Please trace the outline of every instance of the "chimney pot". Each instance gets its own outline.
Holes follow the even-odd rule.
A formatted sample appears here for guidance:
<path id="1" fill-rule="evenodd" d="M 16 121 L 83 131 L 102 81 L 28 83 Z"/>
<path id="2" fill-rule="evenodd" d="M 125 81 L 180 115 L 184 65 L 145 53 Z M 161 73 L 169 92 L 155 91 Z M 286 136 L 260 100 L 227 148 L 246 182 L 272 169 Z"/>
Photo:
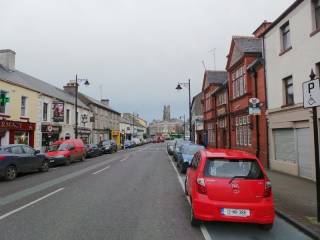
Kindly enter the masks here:
<path id="1" fill-rule="evenodd" d="M 15 57 L 16 53 L 12 50 L 8 49 L 2 49 L 4 50 L 0 50 L 0 64 L 4 67 L 10 70 L 15 70 Z"/>

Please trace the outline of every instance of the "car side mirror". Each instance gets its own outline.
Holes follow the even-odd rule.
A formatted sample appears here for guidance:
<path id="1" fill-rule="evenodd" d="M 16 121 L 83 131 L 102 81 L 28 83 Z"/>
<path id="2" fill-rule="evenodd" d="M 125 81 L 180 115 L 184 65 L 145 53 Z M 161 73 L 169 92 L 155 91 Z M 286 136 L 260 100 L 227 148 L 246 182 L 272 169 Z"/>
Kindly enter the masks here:
<path id="1" fill-rule="evenodd" d="M 40 150 L 35 150 L 34 154 L 36 154 L 34 155 L 40 154 Z"/>

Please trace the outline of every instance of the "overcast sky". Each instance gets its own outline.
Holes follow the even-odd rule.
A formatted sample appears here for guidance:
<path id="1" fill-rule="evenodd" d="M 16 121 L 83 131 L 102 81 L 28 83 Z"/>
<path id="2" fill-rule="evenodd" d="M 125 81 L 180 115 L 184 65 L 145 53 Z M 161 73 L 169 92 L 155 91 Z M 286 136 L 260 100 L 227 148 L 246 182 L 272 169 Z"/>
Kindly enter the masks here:
<path id="1" fill-rule="evenodd" d="M 232 35 L 249 35 L 265 20 L 275 20 L 294 0 L 162 0 L 0 0 L 0 27 L 1 31 L 0 49 L 8 48 L 16 51 L 16 69 L 61 87 L 77 73 L 80 78 L 88 78 L 91 83 L 89 87 L 81 86 L 81 91 L 95 98 L 109 98 L 113 108 L 121 112 L 133 112 L 138 113 L 149 121 L 155 118 L 162 118 L 162 109 L 164 104 L 171 104 L 171 115 L 177 117 L 187 113 L 187 90 L 178 92 L 174 89 L 178 81 L 183 82 L 190 78 L 192 82 L 192 96 L 200 92 L 204 69 L 201 62 L 205 61 L 208 69 L 214 69 L 212 49 L 216 48 L 216 62 L 217 70 L 224 69 Z"/>

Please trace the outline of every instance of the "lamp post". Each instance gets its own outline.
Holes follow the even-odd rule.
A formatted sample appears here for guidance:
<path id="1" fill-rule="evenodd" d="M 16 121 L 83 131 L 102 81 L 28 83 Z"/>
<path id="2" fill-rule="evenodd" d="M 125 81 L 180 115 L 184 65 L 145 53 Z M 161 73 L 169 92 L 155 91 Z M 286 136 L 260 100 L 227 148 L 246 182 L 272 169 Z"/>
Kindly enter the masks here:
<path id="1" fill-rule="evenodd" d="M 77 75 L 76 73 L 75 86 L 75 137 L 77 140 L 78 136 L 78 112 L 77 114 L 78 110 L 78 88 L 80 83 L 85 83 L 83 84 L 87 86 L 90 85 L 89 81 L 86 79 L 78 79 Z"/>
<path id="2" fill-rule="evenodd" d="M 176 88 L 176 90 L 181 90 L 184 88 L 182 87 L 188 88 L 188 96 L 189 112 L 189 127 L 190 141 L 191 139 L 192 126 L 191 111 L 191 86 L 190 79 L 188 79 L 188 82 L 178 82 L 178 84 Z"/>
<path id="3" fill-rule="evenodd" d="M 184 138 L 183 139 L 185 140 L 186 126 L 185 117 L 185 113 L 182 118 L 182 116 L 180 116 L 180 119 L 184 118 L 183 119 L 183 134 Z"/>

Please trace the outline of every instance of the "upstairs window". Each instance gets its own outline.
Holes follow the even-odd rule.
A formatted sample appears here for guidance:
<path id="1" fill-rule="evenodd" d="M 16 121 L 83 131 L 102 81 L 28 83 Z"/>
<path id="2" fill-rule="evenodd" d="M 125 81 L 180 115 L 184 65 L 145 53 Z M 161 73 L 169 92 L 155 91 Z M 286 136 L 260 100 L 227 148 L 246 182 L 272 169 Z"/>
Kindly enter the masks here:
<path id="1" fill-rule="evenodd" d="M 232 73 L 232 81 L 233 97 L 234 99 L 243 95 L 247 92 L 246 86 L 245 75 L 245 71 L 244 66 L 241 66 Z"/>
<path id="2" fill-rule="evenodd" d="M 66 124 L 70 124 L 70 111 L 68 108 L 66 111 Z"/>
<path id="3" fill-rule="evenodd" d="M 0 114 L 6 114 L 7 96 L 8 94 L 6 91 L 0 90 Z"/>
<path id="4" fill-rule="evenodd" d="M 286 78 L 283 80 L 284 88 L 285 101 L 285 105 L 292 105 L 294 104 L 294 100 L 293 85 L 293 80 L 291 76 L 287 78 Z"/>
<path id="5" fill-rule="evenodd" d="M 315 29 L 320 29 L 320 0 L 313 0 L 314 14 L 315 20 L 314 18 L 315 22 Z"/>
<path id="6" fill-rule="evenodd" d="M 23 96 L 21 98 L 21 116 L 26 116 L 27 114 L 26 107 L 27 109 L 27 97 Z"/>
<path id="7" fill-rule="evenodd" d="M 225 104 L 226 104 L 226 93 L 225 92 L 223 93 L 218 95 L 217 102 L 217 106 L 219 106 Z"/>
<path id="8" fill-rule="evenodd" d="M 290 47 L 291 49 L 291 39 L 290 26 L 288 21 L 286 24 L 285 22 L 285 24 L 281 26 L 280 31 L 281 29 L 282 46 L 282 51 L 285 51 L 289 49 Z"/>
<path id="9" fill-rule="evenodd" d="M 43 121 L 47 121 L 48 119 L 48 103 L 43 103 Z"/>

